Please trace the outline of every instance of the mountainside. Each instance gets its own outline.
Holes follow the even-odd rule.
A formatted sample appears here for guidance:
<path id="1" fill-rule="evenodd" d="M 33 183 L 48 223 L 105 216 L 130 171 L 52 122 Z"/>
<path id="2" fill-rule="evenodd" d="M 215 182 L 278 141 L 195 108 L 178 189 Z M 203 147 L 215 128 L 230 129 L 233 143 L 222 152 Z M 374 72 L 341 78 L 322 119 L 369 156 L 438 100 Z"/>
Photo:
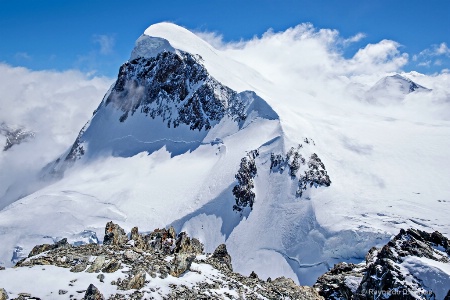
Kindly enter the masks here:
<path id="1" fill-rule="evenodd" d="M 450 128 L 448 121 L 423 118 L 419 121 L 409 115 L 376 107 L 371 111 L 362 103 L 339 102 L 334 99 L 325 99 L 277 82 L 234 57 L 231 52 L 214 48 L 194 34 L 174 24 L 161 23 L 149 27 L 137 41 L 129 60 L 120 67 L 117 79 L 69 149 L 42 170 L 41 176 L 46 186 L 0 210 L 0 266 L 10 267 L 27 256 L 36 244 L 52 244 L 64 238 L 73 246 L 101 242 L 105 220 L 119 224 L 128 232 L 136 225 L 144 231 L 173 226 L 177 232 L 183 231 L 203 243 L 205 252 L 213 252 L 219 244 L 225 244 L 233 260 L 233 270 L 247 276 L 253 271 L 263 280 L 283 276 L 303 285 L 309 285 L 339 262 L 360 264 L 371 247 L 381 247 L 403 227 L 450 234 L 449 212 L 450 191 L 444 188 L 450 176 L 449 160 Z M 378 85 L 394 94 L 420 91 L 422 86 L 395 76 Z"/>
<path id="2" fill-rule="evenodd" d="M 244 92 L 238 93 L 223 85 L 210 76 L 201 63 L 201 59 L 185 52 L 178 51 L 178 53 L 168 52 L 164 49 L 154 57 L 144 54 L 129 61 L 120 68 L 118 78 L 90 121 L 81 132 L 69 152 L 58 160 L 51 172 L 58 173 L 59 169 L 87 154 L 90 157 L 97 157 L 105 153 L 111 153 L 115 156 L 129 157 L 144 151 L 150 154 L 164 146 L 173 156 L 194 150 L 202 144 L 214 143 L 246 127 L 257 118 L 275 120 L 279 117 L 266 103 L 253 92 Z M 152 56 L 156 51 L 151 42 L 154 38 L 146 37 L 146 46 L 150 47 Z M 138 41 L 138 47 L 143 41 L 142 36 Z M 159 38 L 153 43 L 159 43 Z M 214 126 L 214 131 L 208 134 Z"/>

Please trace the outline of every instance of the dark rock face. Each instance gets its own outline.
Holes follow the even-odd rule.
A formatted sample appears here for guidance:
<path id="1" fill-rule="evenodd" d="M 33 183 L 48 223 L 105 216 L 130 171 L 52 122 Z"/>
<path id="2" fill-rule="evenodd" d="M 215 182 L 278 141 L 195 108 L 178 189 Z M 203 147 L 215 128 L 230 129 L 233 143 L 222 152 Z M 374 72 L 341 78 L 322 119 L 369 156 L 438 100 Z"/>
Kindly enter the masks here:
<path id="1" fill-rule="evenodd" d="M 292 147 L 290 149 L 286 154 L 287 155 L 277 154 L 272 153 L 270 158 L 271 162 L 270 168 L 271 172 L 276 172 L 283 173 L 286 168 L 290 169 L 289 170 L 289 174 L 291 178 L 295 178 L 298 171 L 301 165 L 305 165 L 305 160 L 299 151 L 303 148 L 303 144 L 299 144 L 296 148 Z"/>
<path id="2" fill-rule="evenodd" d="M 340 263 L 335 265 L 332 269 L 318 278 L 314 286 L 320 290 L 320 294 L 326 299 L 351 299 L 363 277 L 364 266 L 360 265 L 350 264 L 344 263 Z"/>
<path id="3" fill-rule="evenodd" d="M 271 153 L 270 162 L 271 162 L 270 167 L 271 172 L 277 172 L 282 173 L 287 169 L 289 172 L 289 176 L 293 179 L 298 178 L 298 188 L 296 192 L 296 197 L 302 197 L 304 191 L 308 188 L 323 186 L 327 187 L 331 185 L 331 181 L 327 173 L 325 166 L 316 153 L 312 154 L 307 164 L 307 169 L 303 171 L 303 174 L 298 174 L 299 170 L 303 169 L 302 166 L 306 165 L 306 161 L 300 152 L 303 147 L 303 144 L 299 144 L 296 148 L 292 147 L 290 149 L 285 155 Z M 304 142 L 307 144 L 315 145 L 314 141 L 305 137 Z"/>
<path id="4" fill-rule="evenodd" d="M 414 229 L 403 230 L 381 249 L 371 248 L 366 257 L 366 263 L 358 265 L 348 264 L 338 264 L 331 270 L 320 277 L 314 286 L 325 299 L 358 299 L 365 300 L 381 298 L 386 299 L 437 299 L 434 291 L 426 285 L 425 278 L 419 278 L 402 265 L 406 259 L 413 257 L 425 258 L 443 263 L 450 264 L 449 249 L 449 240 L 438 232 L 429 233 Z"/>
<path id="5" fill-rule="evenodd" d="M 113 245 L 120 246 L 128 242 L 128 239 L 125 232 L 121 227 L 116 224 L 112 222 L 108 222 L 105 229 L 105 234 L 103 242 L 104 245 Z"/>
<path id="6" fill-rule="evenodd" d="M 123 123 L 128 116 L 133 114 L 138 110 L 151 118 L 160 117 L 170 126 L 176 127 L 180 124 L 186 124 L 193 130 L 210 129 L 213 124 L 228 115 L 237 120 L 246 118 L 243 112 L 244 107 L 236 92 L 222 85 L 212 78 L 197 58 L 190 54 L 183 52 L 177 54 L 170 52 L 163 52 L 152 58 L 138 58 L 121 65 L 117 81 L 105 103 L 107 105 L 111 103 L 125 112 L 120 119 Z"/>
<path id="7" fill-rule="evenodd" d="M 34 256 L 43 252 L 58 248 L 66 248 L 71 247 L 70 243 L 69 245 L 66 238 L 63 238 L 63 239 L 54 244 L 46 244 L 38 245 L 34 247 L 33 248 L 29 254 L 28 257 Z"/>
<path id="8" fill-rule="evenodd" d="M 443 299 L 446 300 L 450 300 L 450 288 L 445 298 Z"/>
<path id="9" fill-rule="evenodd" d="M 232 192 L 235 198 L 236 203 L 233 207 L 233 210 L 240 211 L 245 207 L 249 206 L 252 210 L 253 206 L 255 197 L 255 193 L 253 192 L 254 184 L 253 180 L 257 174 L 257 170 L 255 160 L 259 155 L 258 149 L 248 152 L 247 156 L 241 159 L 240 167 L 235 177 L 239 183 L 233 188 Z"/>
<path id="10" fill-rule="evenodd" d="M 104 300 L 104 298 L 100 291 L 92 284 L 91 283 L 86 291 L 84 298 L 84 300 Z"/>
<path id="11" fill-rule="evenodd" d="M 194 238 L 189 238 L 185 232 L 181 232 L 178 236 L 177 240 L 176 241 L 176 245 L 174 251 L 176 253 L 183 253 L 198 254 L 196 255 L 203 253 L 203 245 L 198 239 Z"/>
<path id="12" fill-rule="evenodd" d="M 325 166 L 317 155 L 317 154 L 313 153 L 310 158 L 308 162 L 308 170 L 304 171 L 304 174 L 300 176 L 299 180 L 299 184 L 297 194 L 300 198 L 302 195 L 304 190 L 306 190 L 309 186 L 310 188 L 314 187 L 325 186 L 327 187 L 331 185 L 331 181 L 326 171 Z"/>
<path id="13" fill-rule="evenodd" d="M 231 261 L 231 257 L 228 252 L 225 244 L 222 244 L 217 247 L 212 255 L 207 261 L 209 263 L 219 270 L 231 272 L 233 271 L 233 269 Z"/>

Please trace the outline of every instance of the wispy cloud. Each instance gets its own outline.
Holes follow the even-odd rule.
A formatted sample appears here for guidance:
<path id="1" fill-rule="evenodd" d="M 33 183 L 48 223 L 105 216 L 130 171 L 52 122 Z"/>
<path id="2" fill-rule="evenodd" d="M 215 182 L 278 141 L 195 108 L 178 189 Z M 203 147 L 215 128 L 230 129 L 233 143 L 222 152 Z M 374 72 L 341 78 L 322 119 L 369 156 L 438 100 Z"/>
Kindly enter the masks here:
<path id="1" fill-rule="evenodd" d="M 113 53 L 115 42 L 115 37 L 110 35 L 94 35 L 93 37 L 93 41 L 100 46 L 99 50 L 101 54 L 106 55 Z"/>
<path id="2" fill-rule="evenodd" d="M 444 57 L 450 57 L 450 49 L 447 45 L 447 44 L 443 42 L 443 43 L 439 44 L 435 44 L 417 54 L 413 56 L 413 61 L 416 61 L 418 66 L 424 66 L 428 67 L 432 64 L 436 66 L 440 66 L 443 64 L 441 58 Z"/>
<path id="3" fill-rule="evenodd" d="M 435 53 L 438 55 L 445 55 L 450 56 L 450 48 L 445 44 L 447 43 L 442 43 L 437 47 L 435 49 Z"/>
<path id="4" fill-rule="evenodd" d="M 19 52 L 14 55 L 15 59 L 20 60 L 30 60 L 32 59 L 31 55 L 30 55 L 26 52 Z"/>
<path id="5" fill-rule="evenodd" d="M 367 36 L 363 33 L 357 33 L 357 34 L 349 38 L 343 40 L 344 45 L 347 45 L 358 42 L 365 38 Z"/>
<path id="6" fill-rule="evenodd" d="M 439 56 L 443 55 L 450 56 L 450 48 L 448 47 L 446 43 L 442 43 L 438 45 L 435 45 L 437 44 L 431 46 L 430 48 L 424 50 L 419 53 L 419 56 Z"/>
<path id="7" fill-rule="evenodd" d="M 367 44 L 359 49 L 351 58 L 345 58 L 341 47 L 360 41 L 364 38 L 364 33 L 359 33 L 349 38 L 342 37 L 337 30 L 327 29 L 318 29 L 309 23 L 304 23 L 280 32 L 269 30 L 260 37 L 255 37 L 247 41 L 240 41 L 236 43 L 222 43 L 222 49 L 235 59 L 252 67 L 271 81 L 280 84 L 289 84 L 295 81 L 297 87 L 304 86 L 306 90 L 317 86 L 319 90 L 327 90 L 323 88 L 332 82 L 331 78 L 357 78 L 361 80 L 367 78 L 366 82 L 373 83 L 388 72 L 400 72 L 402 67 L 408 63 L 409 55 L 400 51 L 401 45 L 395 41 L 383 40 L 377 43 Z M 212 34 L 203 36 L 221 42 L 220 35 Z"/>
<path id="8" fill-rule="evenodd" d="M 225 47 L 226 43 L 224 43 L 223 39 L 223 35 L 216 32 L 195 31 L 194 31 L 195 34 L 207 42 L 215 48 L 217 49 L 221 49 Z"/>

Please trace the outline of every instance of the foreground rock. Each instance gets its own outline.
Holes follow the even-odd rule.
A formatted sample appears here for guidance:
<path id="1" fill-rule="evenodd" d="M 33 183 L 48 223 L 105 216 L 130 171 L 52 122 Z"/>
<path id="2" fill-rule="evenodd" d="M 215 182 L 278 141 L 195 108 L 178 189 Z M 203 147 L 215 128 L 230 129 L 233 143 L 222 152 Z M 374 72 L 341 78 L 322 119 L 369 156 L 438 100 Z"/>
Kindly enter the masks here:
<path id="1" fill-rule="evenodd" d="M 110 299 L 309 299 L 324 299 L 311 287 L 304 287 L 296 285 L 293 280 L 283 277 L 266 281 L 259 279 L 257 275 L 247 277 L 232 271 L 231 258 L 224 244 L 218 246 L 212 255 L 204 255 L 202 242 L 182 232 L 177 235 L 173 228 L 165 229 L 157 229 L 147 234 L 140 234 L 137 227 L 133 228 L 129 236 L 116 224 L 110 222 L 106 225 L 103 245 L 93 244 L 73 246 L 63 240 L 53 245 L 40 245 L 35 247 L 29 257 L 17 263 L 15 269 L 7 269 L 1 272 L 7 272 L 10 280 L 21 280 L 31 272 L 39 274 L 35 282 L 24 282 L 20 291 L 11 291 L 6 284 L 4 296 L 14 299 L 87 299 L 91 300 Z M 39 278 L 56 278 L 52 285 L 45 283 L 34 293 L 36 285 L 39 285 Z"/>
<path id="2" fill-rule="evenodd" d="M 0 300 L 6 300 L 10 298 L 8 296 L 5 289 L 1 288 L 0 289 Z"/>
<path id="3" fill-rule="evenodd" d="M 320 277 L 314 286 L 325 299 L 359 299 L 363 300 L 374 299 L 447 299 L 450 294 L 450 275 L 444 271 L 450 269 L 450 241 L 438 232 L 429 233 L 413 229 L 403 230 L 386 245 L 380 249 L 372 248 L 367 255 L 365 264 L 358 265 L 341 263 L 334 266 L 334 268 Z"/>
<path id="4" fill-rule="evenodd" d="M 0 271 L 0 282 L 4 289 L 0 289 L 0 299 L 111 299 L 335 299 L 357 300 L 380 299 L 390 299 L 411 300 L 415 299 L 450 300 L 450 266 L 450 241 L 439 232 L 429 233 L 415 229 L 403 230 L 381 249 L 373 248 L 368 252 L 365 263 L 358 264 L 340 263 L 319 278 L 313 287 L 298 286 L 292 279 L 282 277 L 274 279 L 263 280 L 253 271 L 248 277 L 233 272 L 232 261 L 225 244 L 219 245 L 212 255 L 203 255 L 203 245 L 196 238 L 191 238 L 184 232 L 177 234 L 173 228 L 155 230 L 147 234 L 141 234 L 135 226 L 129 235 L 116 224 L 109 222 L 106 227 L 103 245 L 93 244 L 72 246 L 64 239 L 52 245 L 45 244 L 34 247 L 28 258 L 17 263 L 15 268 Z M 21 290 L 10 290 L 7 283 L 21 283 Z M 41 278 L 54 278 L 51 284 Z"/>
<path id="5" fill-rule="evenodd" d="M 84 299 L 85 300 L 104 300 L 104 298 L 103 296 L 97 288 L 92 284 L 90 284 L 85 294 Z"/>

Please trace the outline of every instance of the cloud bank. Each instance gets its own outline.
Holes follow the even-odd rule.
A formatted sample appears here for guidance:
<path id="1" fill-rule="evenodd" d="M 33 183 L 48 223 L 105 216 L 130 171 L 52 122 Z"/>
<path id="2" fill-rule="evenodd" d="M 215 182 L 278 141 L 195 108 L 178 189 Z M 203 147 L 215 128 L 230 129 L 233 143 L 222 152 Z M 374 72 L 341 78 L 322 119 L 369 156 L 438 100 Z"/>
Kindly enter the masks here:
<path id="1" fill-rule="evenodd" d="M 14 146 L 7 151 L 0 151 L 0 197 L 5 193 L 9 186 L 13 183 L 32 179 L 40 168 L 63 153 L 73 142 L 82 126 L 87 122 L 112 82 L 109 78 L 90 77 L 78 71 L 57 72 L 53 71 L 33 71 L 23 68 L 0 64 L 0 123 L 4 122 L 10 126 L 21 126 L 36 133 L 35 138 L 27 142 Z M 4 136 L 0 141 L 5 142 Z M 4 143 L 0 146 L 3 150 Z"/>
<path id="2" fill-rule="evenodd" d="M 410 61 L 411 55 L 402 51 L 402 45 L 395 41 L 386 39 L 375 43 L 364 44 L 350 57 L 344 55 L 346 49 L 355 43 L 361 44 L 365 37 L 364 33 L 358 33 L 351 37 L 342 37 L 337 30 L 329 29 L 318 29 L 309 23 L 304 23 L 280 32 L 269 30 L 260 37 L 228 43 L 223 42 L 223 38 L 220 34 L 208 32 L 195 33 L 218 49 L 225 52 L 234 59 L 256 70 L 267 79 L 283 89 L 303 92 L 312 96 L 315 100 L 327 103 L 354 105 L 358 105 L 364 102 L 364 93 L 383 77 L 397 73 L 433 90 L 428 93 L 406 95 L 401 103 L 395 102 L 403 106 L 397 108 L 389 107 L 390 111 L 410 109 L 415 118 L 420 110 L 421 119 L 425 115 L 431 118 L 450 120 L 450 113 L 448 105 L 450 101 L 450 90 L 449 71 L 444 69 L 438 74 L 426 75 L 415 72 L 404 72 L 403 70 Z M 437 57 L 450 55 L 450 51 L 444 42 L 424 51 L 420 55 Z M 412 60 L 418 60 L 415 55 Z"/>

